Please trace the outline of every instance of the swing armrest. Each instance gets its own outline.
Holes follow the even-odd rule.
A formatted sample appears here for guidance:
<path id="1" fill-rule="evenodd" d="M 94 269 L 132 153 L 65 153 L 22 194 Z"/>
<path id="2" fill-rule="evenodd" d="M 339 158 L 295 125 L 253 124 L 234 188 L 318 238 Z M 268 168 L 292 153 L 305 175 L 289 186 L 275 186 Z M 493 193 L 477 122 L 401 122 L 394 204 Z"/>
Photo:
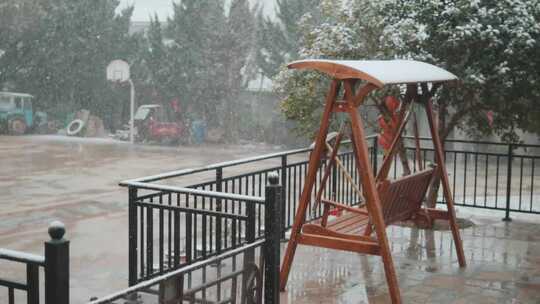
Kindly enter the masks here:
<path id="1" fill-rule="evenodd" d="M 355 213 L 364 215 L 368 215 L 368 212 L 364 210 L 357 208 L 349 206 L 329 200 L 325 199 L 321 199 L 321 201 L 322 203 L 330 205 L 334 207 L 348 211 Z"/>

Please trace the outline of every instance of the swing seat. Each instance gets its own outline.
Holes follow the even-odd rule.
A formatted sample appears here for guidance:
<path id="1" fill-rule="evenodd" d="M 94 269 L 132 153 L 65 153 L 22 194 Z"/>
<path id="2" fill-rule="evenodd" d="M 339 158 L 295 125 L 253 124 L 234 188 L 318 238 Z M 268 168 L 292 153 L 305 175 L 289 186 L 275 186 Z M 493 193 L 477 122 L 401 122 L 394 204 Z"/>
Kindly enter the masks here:
<path id="1" fill-rule="evenodd" d="M 414 219 L 416 215 L 421 214 L 422 202 L 437 168 L 433 167 L 392 181 L 387 180 L 383 181 L 378 184 L 378 191 L 382 205 L 383 217 L 386 226 L 402 221 L 410 219 Z M 356 208 L 348 206 L 329 200 L 322 199 L 321 202 L 335 208 L 339 208 L 348 212 L 341 216 L 331 220 L 323 228 L 321 219 L 312 224 L 304 224 L 302 231 L 303 233 L 350 239 L 363 239 L 362 234 L 367 235 L 371 234 L 369 215 L 365 208 Z"/>

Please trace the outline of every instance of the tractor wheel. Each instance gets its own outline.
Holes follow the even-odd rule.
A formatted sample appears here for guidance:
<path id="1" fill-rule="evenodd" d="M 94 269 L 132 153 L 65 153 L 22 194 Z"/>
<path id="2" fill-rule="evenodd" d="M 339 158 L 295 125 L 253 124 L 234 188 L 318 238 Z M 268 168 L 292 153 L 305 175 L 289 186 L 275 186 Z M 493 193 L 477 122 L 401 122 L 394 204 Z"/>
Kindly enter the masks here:
<path id="1" fill-rule="evenodd" d="M 9 121 L 9 133 L 13 135 L 22 135 L 26 133 L 27 127 L 26 123 L 25 122 L 22 118 L 15 118 Z"/>

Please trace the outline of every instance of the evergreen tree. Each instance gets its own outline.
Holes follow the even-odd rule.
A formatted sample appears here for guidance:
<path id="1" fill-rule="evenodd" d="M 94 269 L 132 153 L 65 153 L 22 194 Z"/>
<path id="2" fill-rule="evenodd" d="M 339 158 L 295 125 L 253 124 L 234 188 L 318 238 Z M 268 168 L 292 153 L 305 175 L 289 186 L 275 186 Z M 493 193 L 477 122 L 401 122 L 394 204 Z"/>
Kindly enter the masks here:
<path id="1" fill-rule="evenodd" d="M 238 97 L 241 91 L 246 88 L 249 75 L 249 65 L 253 63 L 254 54 L 255 30 L 255 14 L 256 8 L 251 9 L 247 0 L 232 0 L 229 6 L 225 6 L 222 2 L 210 0 L 188 0 L 178 3 L 174 3 L 174 16 L 168 21 L 167 36 L 171 40 L 167 49 L 169 65 L 169 74 L 172 79 L 169 86 L 179 96 L 187 115 L 195 119 L 203 119 L 212 127 L 224 127 L 229 140 L 237 138 L 239 123 L 239 110 Z"/>
<path id="2" fill-rule="evenodd" d="M 173 3 L 174 15 L 168 22 L 167 33 L 171 40 L 170 54 L 172 83 L 176 84 L 175 90 L 185 109 L 199 118 L 205 118 L 214 125 L 218 121 L 217 107 L 222 97 L 219 81 L 225 74 L 220 44 L 223 43 L 223 31 L 226 27 L 226 19 L 224 13 L 224 7 L 222 1 L 204 0 L 187 0 L 177 3 Z"/>
<path id="3" fill-rule="evenodd" d="M 303 21 L 300 25 L 302 32 L 300 58 L 375 59 L 407 58 L 428 62 L 444 68 L 456 74 L 461 80 L 457 87 L 445 88 L 437 95 L 440 136 L 444 140 L 456 127 L 472 135 L 495 133 L 510 141 L 517 140 L 515 129 L 520 128 L 540 134 L 540 130 L 537 118 L 540 110 L 536 101 L 540 95 L 537 84 L 540 80 L 538 51 L 540 40 L 540 7 L 537 1 L 465 1 L 416 0 L 406 1 L 389 0 L 378 3 L 367 0 L 352 0 L 347 6 L 333 5 L 334 1 L 323 0 L 320 9 L 322 18 Z M 299 132 L 311 135 L 320 118 L 320 102 L 325 94 L 315 88 L 324 87 L 325 78 L 316 73 L 293 73 L 284 70 L 275 80 L 276 90 L 285 97 L 282 108 L 286 116 L 299 122 Z M 491 127 L 486 116 L 486 111 L 494 111 L 495 118 Z"/>
<path id="4" fill-rule="evenodd" d="M 540 112 L 537 101 L 540 96 L 538 88 L 540 61 L 538 54 L 540 43 L 540 0 L 494 1 L 485 0 L 475 1 L 458 0 L 448 2 L 414 0 L 416 1 L 391 1 L 384 6 L 386 31 L 391 39 L 386 40 L 389 47 L 396 49 L 398 56 L 421 60 L 441 66 L 461 77 L 458 88 L 442 89 L 439 100 L 439 114 L 442 139 L 446 138 L 454 128 L 459 128 L 471 135 L 496 133 L 509 141 L 515 141 L 519 139 L 514 131 L 518 128 L 540 133 L 537 122 Z M 485 111 L 492 111 L 496 114 L 492 125 L 488 124 Z"/>
<path id="5" fill-rule="evenodd" d="M 306 13 L 310 16 L 314 15 L 320 0 L 277 0 L 277 6 L 276 13 L 277 21 L 274 21 L 260 13 L 258 17 L 258 42 L 259 48 L 257 52 L 257 63 L 263 75 L 270 78 L 276 75 L 281 65 L 290 61 L 298 58 L 298 52 L 300 48 L 302 37 L 300 26 L 300 20 Z"/>
<path id="6" fill-rule="evenodd" d="M 25 58 L 36 45 L 35 41 L 40 37 L 40 32 L 35 30 L 39 27 L 39 23 L 42 17 L 42 13 L 43 1 L 25 0 L 14 1 L 10 0 L 0 0 L 0 90 L 3 87 L 10 89 L 15 86 L 13 76 L 24 68 L 23 63 L 28 59 Z"/>
<path id="7" fill-rule="evenodd" d="M 174 97 L 176 92 L 171 88 L 174 86 L 171 75 L 172 72 L 169 65 L 170 56 L 165 45 L 162 27 L 157 15 L 151 19 L 149 28 L 146 34 L 146 47 L 143 47 L 141 56 L 143 61 L 141 64 L 144 68 L 144 75 L 140 75 L 143 79 L 144 83 L 152 87 L 153 90 L 159 91 L 161 95 L 167 99 Z"/>
<path id="8" fill-rule="evenodd" d="M 133 53 L 133 41 L 128 31 L 133 8 L 127 8 L 119 14 L 114 13 L 120 1 L 112 0 L 78 1 L 62 0 L 42 0 L 36 9 L 39 13 L 34 21 L 33 26 L 24 29 L 20 35 L 12 31 L 8 35 L 14 40 L 8 46 L 0 60 L 0 82 L 13 82 L 15 90 L 30 93 L 37 97 L 36 107 L 48 110 L 52 117 L 64 118 L 66 114 L 80 109 L 85 108 L 98 115 L 106 117 L 113 101 L 109 100 L 109 86 L 104 75 L 106 66 L 111 60 L 120 58 L 129 60 Z"/>
<path id="9" fill-rule="evenodd" d="M 242 118 L 240 114 L 242 111 L 241 106 L 238 101 L 240 93 L 246 88 L 250 77 L 249 72 L 249 65 L 253 65 L 255 36 L 255 12 L 257 8 L 251 9 L 248 0 L 232 0 L 228 14 L 227 23 L 224 35 L 223 44 L 220 46 L 224 52 L 223 61 L 225 73 L 223 80 L 224 114 L 224 123 L 229 141 L 238 138 L 238 133 L 240 129 Z"/>

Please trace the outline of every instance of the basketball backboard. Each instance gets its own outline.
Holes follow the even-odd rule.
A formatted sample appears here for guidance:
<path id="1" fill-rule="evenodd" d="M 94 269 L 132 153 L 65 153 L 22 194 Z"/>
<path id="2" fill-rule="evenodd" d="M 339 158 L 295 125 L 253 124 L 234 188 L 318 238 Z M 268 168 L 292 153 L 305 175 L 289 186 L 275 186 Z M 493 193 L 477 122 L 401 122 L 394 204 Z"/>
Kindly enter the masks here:
<path id="1" fill-rule="evenodd" d="M 128 81 L 130 78 L 130 69 L 129 65 L 126 61 L 120 60 L 114 60 L 109 63 L 106 70 L 107 76 L 108 81 L 123 82 Z"/>

